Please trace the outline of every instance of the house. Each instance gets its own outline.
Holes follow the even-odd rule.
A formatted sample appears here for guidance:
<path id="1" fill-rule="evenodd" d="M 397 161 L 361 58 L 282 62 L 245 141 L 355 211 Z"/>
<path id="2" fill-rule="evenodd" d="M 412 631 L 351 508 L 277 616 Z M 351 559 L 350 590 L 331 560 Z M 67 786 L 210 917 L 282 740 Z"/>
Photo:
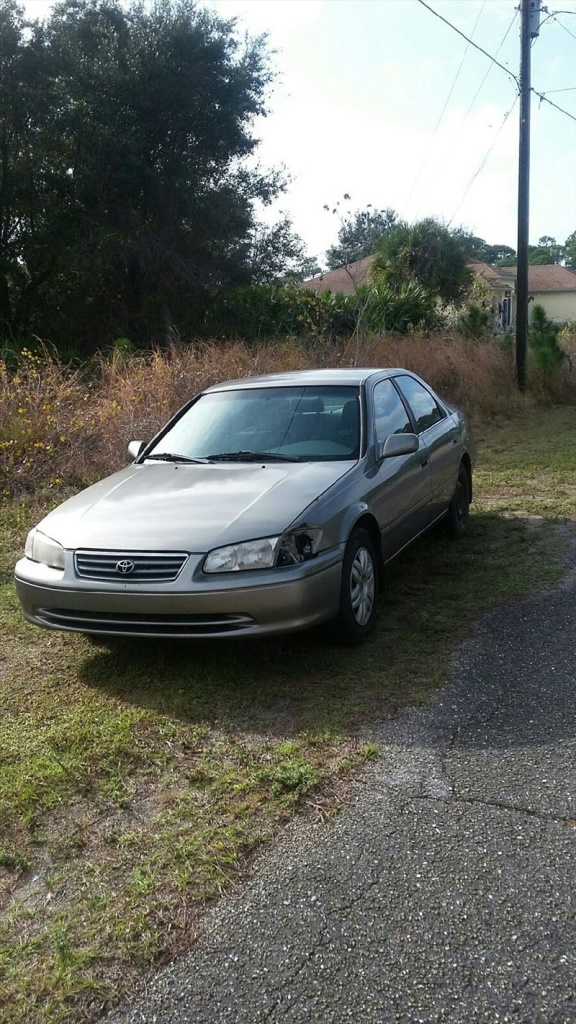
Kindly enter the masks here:
<path id="1" fill-rule="evenodd" d="M 557 265 L 535 265 L 528 268 L 529 303 L 542 305 L 549 319 L 557 323 L 576 321 L 576 273 L 568 268 Z M 516 303 L 516 283 L 517 267 L 494 267 L 478 261 L 469 261 L 469 265 L 476 280 L 482 282 L 488 286 L 499 306 L 501 326 L 504 330 L 510 329 L 515 323 Z"/>
<path id="2" fill-rule="evenodd" d="M 372 257 L 370 256 L 354 262 L 334 270 L 326 272 L 301 283 L 301 287 L 311 290 L 319 294 L 330 291 L 335 293 L 352 294 L 362 285 L 368 283 Z"/>
<path id="3" fill-rule="evenodd" d="M 529 301 L 543 306 L 548 317 L 555 322 L 576 321 L 576 272 L 558 265 L 529 266 Z M 499 316 L 501 329 L 508 330 L 515 324 L 517 267 L 494 267 L 480 261 L 470 260 L 468 264 L 475 280 L 484 283 L 492 294 Z M 334 270 L 329 271 L 303 282 L 301 286 L 318 294 L 328 291 L 353 295 L 359 286 L 368 283 L 372 256 L 368 257 Z"/>

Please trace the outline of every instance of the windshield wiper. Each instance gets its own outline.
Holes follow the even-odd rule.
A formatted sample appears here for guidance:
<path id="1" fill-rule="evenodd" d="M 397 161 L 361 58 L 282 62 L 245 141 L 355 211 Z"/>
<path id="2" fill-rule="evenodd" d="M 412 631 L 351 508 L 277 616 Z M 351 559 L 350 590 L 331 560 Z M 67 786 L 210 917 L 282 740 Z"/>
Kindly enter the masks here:
<path id="1" fill-rule="evenodd" d="M 206 461 L 240 461 L 238 462 L 265 461 L 296 462 L 301 461 L 300 457 L 285 455 L 273 452 L 246 450 L 239 450 L 241 451 L 218 453 L 206 457 Z"/>
<path id="2" fill-rule="evenodd" d="M 156 460 L 177 463 L 206 464 L 208 460 L 204 458 L 193 458 L 174 453 L 158 453 L 145 456 L 145 460 Z"/>

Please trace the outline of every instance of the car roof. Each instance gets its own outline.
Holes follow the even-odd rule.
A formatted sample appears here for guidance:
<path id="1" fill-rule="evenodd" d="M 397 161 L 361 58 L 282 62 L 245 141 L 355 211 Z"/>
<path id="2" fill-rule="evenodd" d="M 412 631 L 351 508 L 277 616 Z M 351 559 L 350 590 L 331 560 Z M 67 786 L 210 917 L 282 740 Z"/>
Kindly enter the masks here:
<path id="1" fill-rule="evenodd" d="M 384 377 L 393 374 L 411 372 L 400 368 L 369 368 L 345 367 L 343 368 L 323 368 L 299 371 L 295 371 L 242 378 L 220 383 L 206 389 L 210 392 L 244 388 L 292 386 L 310 385 L 314 386 L 329 385 L 339 385 L 360 386 L 373 376 Z"/>

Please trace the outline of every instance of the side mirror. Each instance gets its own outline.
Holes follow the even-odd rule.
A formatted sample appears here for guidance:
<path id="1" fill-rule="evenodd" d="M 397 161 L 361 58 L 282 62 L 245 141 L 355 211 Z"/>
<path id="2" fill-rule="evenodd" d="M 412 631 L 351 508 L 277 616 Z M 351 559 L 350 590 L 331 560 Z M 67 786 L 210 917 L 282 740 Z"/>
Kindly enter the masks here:
<path id="1" fill-rule="evenodd" d="M 387 458 L 416 453 L 419 448 L 419 440 L 417 435 L 408 433 L 390 435 L 385 441 L 377 446 L 376 455 L 378 462 Z"/>
<path id="2" fill-rule="evenodd" d="M 147 442 L 140 440 L 134 440 L 129 443 L 128 448 L 128 452 L 133 460 L 137 459 L 147 445 Z"/>

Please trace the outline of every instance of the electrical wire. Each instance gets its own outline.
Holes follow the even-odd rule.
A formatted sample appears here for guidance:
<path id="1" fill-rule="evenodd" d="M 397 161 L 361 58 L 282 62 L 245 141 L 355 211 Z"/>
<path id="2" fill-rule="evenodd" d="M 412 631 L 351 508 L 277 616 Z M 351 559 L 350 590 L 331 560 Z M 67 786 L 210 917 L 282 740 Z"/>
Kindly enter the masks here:
<path id="1" fill-rule="evenodd" d="M 519 90 L 520 86 L 519 77 L 499 62 L 496 58 L 470 39 L 459 29 L 435 10 L 424 0 L 418 0 L 418 2 L 480 52 L 513 79 Z M 497 132 L 479 166 L 467 185 L 463 195 L 448 224 L 450 225 L 461 208 L 468 193 L 474 182 L 483 169 L 510 115 L 516 106 L 519 96 L 517 95 L 511 108 L 507 111 Z M 547 98 L 545 94 L 539 92 L 531 87 L 531 92 L 538 96 L 540 100 L 547 103 L 571 119 L 576 121 L 574 116 Z M 558 11 L 552 13 L 549 18 L 559 14 L 572 14 L 576 12 L 570 11 Z M 566 29 L 571 35 L 570 30 Z"/>
<path id="2" fill-rule="evenodd" d="M 515 107 L 519 97 L 517 95 L 513 104 L 509 111 L 507 111 L 495 137 L 492 141 L 479 166 L 467 185 L 461 200 L 448 222 L 448 228 L 451 224 L 461 208 L 468 193 L 474 182 L 485 166 L 503 129 L 505 124 Z M 546 98 L 545 94 L 538 93 L 534 88 L 530 90 L 542 100 L 548 103 L 567 116 L 576 122 L 576 117 L 558 106 Z"/>
<path id="3" fill-rule="evenodd" d="M 434 128 L 428 147 L 412 185 L 411 189 L 405 204 L 405 210 L 409 205 L 430 156 L 438 130 L 462 69 L 470 44 L 468 41 L 467 43 L 444 105 Z M 472 31 L 473 36 L 483 11 L 486 4 L 486 0 L 484 1 L 475 21 Z"/>
<path id="4" fill-rule="evenodd" d="M 546 19 L 544 21 L 548 20 L 548 18 L 552 18 L 559 14 L 576 15 L 576 10 L 559 10 L 557 11 L 549 12 Z M 545 24 L 542 21 L 541 24 Z"/>
<path id="5" fill-rule="evenodd" d="M 497 60 L 494 57 L 468 37 L 455 26 L 425 2 L 425 0 L 418 0 L 419 3 L 430 11 L 434 15 L 446 24 L 476 49 L 482 53 L 514 80 L 519 85 L 519 80 L 517 76 Z"/>
<path id="6" fill-rule="evenodd" d="M 531 90 L 540 100 L 546 102 L 565 115 L 576 121 L 576 117 L 554 103 L 547 98 L 548 93 L 562 92 L 567 91 L 574 91 L 575 87 L 571 87 L 567 89 L 549 90 L 545 93 L 541 93 L 534 89 Z M 557 18 L 557 14 L 571 14 L 576 15 L 576 11 L 554 11 L 547 14 L 547 17 L 540 23 L 541 28 L 546 22 L 551 20 L 565 30 L 572 38 L 576 40 L 576 35 L 561 22 Z"/>
<path id="7" fill-rule="evenodd" d="M 576 121 L 576 117 L 547 98 L 546 94 L 538 92 L 535 88 L 531 88 L 531 92 L 532 92 L 542 101 L 546 102 L 560 112 L 564 114 L 568 117 L 574 121 Z"/>
<path id="8" fill-rule="evenodd" d="M 468 183 L 465 189 L 461 199 L 453 214 L 448 222 L 447 226 L 450 227 L 454 219 L 461 208 L 473 184 L 485 166 L 507 121 L 515 107 L 519 97 L 516 96 L 510 109 L 506 112 L 498 130 L 486 152 L 480 164 Z"/>
<path id="9" fill-rule="evenodd" d="M 443 154 L 443 162 L 449 156 L 472 108 L 492 69 L 492 65 L 489 65 L 487 70 L 478 87 L 457 129 L 447 148 Z M 519 13 L 519 9 L 516 9 L 508 27 L 495 53 L 499 53 L 515 22 Z M 421 202 L 416 215 L 418 215 L 432 188 L 437 178 L 433 178 Z"/>
<path id="10" fill-rule="evenodd" d="M 567 32 L 575 41 L 576 39 L 576 35 L 561 22 L 555 17 L 554 16 L 553 21 L 553 22 L 563 28 L 565 32 Z"/>
<path id="11" fill-rule="evenodd" d="M 540 22 L 540 29 L 550 20 L 554 21 L 567 32 L 571 36 L 576 39 L 576 36 L 561 22 L 557 21 L 557 15 L 561 14 L 576 15 L 576 11 L 557 11 L 549 12 L 545 18 Z"/>

